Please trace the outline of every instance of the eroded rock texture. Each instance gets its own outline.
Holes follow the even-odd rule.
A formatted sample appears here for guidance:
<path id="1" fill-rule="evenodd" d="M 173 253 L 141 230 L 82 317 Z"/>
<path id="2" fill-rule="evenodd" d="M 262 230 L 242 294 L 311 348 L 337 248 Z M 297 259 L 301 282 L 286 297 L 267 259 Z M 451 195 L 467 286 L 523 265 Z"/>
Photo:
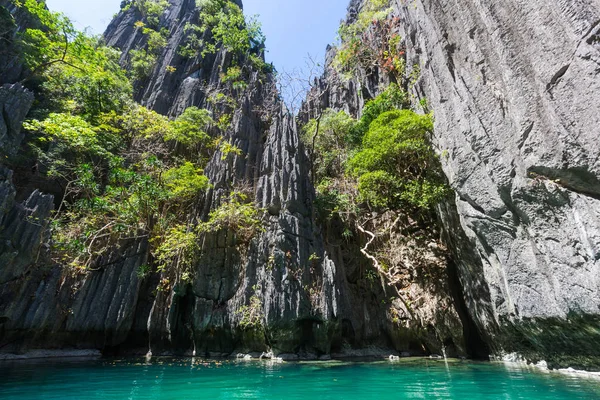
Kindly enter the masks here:
<path id="1" fill-rule="evenodd" d="M 444 170 L 455 191 L 458 219 L 446 212 L 447 229 L 458 239 L 452 228 L 458 221 L 469 241 L 454 240 L 467 303 L 480 328 L 490 336 L 489 343 L 498 349 L 570 355 L 600 355 L 597 350 L 590 353 L 587 344 L 598 340 L 598 318 L 580 316 L 600 313 L 600 202 L 598 197 L 600 112 L 597 104 L 600 93 L 600 1 L 574 2 L 556 1 L 536 2 L 507 1 L 491 3 L 461 0 L 450 2 L 397 2 L 396 7 L 407 46 L 409 66 L 420 66 L 421 77 L 413 92 L 427 99 L 436 119 L 435 142 L 442 156 Z M 582 336 L 567 328 L 569 321 L 590 333 Z M 560 341 L 557 331 L 563 331 L 566 337 Z"/>
<path id="2" fill-rule="evenodd" d="M 121 351 L 222 355 L 240 352 L 273 350 L 290 358 L 318 356 L 371 345 L 390 351 L 440 352 L 444 343 L 458 355 L 491 349 L 497 353 L 517 351 L 531 358 L 549 358 L 556 365 L 591 366 L 589 357 L 598 355 L 600 299 L 600 193 L 599 170 L 600 2 L 594 1 L 507 2 L 394 0 L 394 15 L 400 18 L 397 27 L 404 40 L 409 71 L 419 69 L 418 80 L 409 86 L 416 106 L 425 97 L 436 118 L 435 143 L 456 198 L 440 207 L 439 214 L 454 260 L 441 265 L 437 281 L 424 283 L 417 278 L 406 290 L 416 301 L 416 317 L 410 319 L 388 288 L 359 279 L 369 262 L 360 253 L 360 240 L 352 246 L 342 243 L 335 229 L 326 229 L 314 223 L 314 190 L 309 179 L 309 163 L 298 137 L 296 122 L 285 113 L 276 98 L 273 81 L 252 73 L 246 90 L 229 93 L 238 100 L 225 138 L 243 150 L 243 155 L 223 160 L 217 153 L 205 170 L 213 186 L 190 218 L 203 221 L 233 188 L 245 186 L 266 211 L 262 232 L 242 249 L 229 231 L 206 237 L 191 286 L 175 282 L 166 290 L 159 290 L 161 275 L 140 278 L 138 268 L 148 262 L 148 242 L 132 242 L 97 263 L 97 270 L 78 276 L 43 258 L 47 221 L 54 200 L 35 190 L 28 200 L 18 205 L 10 171 L 0 166 L 0 348 L 18 352 L 34 347 L 74 347 Z M 136 97 L 142 104 L 173 117 L 191 105 L 213 109 L 230 106 L 207 102 L 210 95 L 226 89 L 219 76 L 230 64 L 232 56 L 223 50 L 210 57 L 183 58 L 177 51 L 186 35 L 184 25 L 198 17 L 194 0 L 171 0 L 171 5 L 161 17 L 160 26 L 169 29 L 169 40 L 150 76 L 136 84 Z M 327 95 L 305 105 L 303 118 L 330 106 L 359 116 L 364 104 L 390 82 L 381 71 L 361 71 L 351 81 L 333 81 L 331 68 L 320 82 Z M 144 47 L 146 38 L 133 24 L 142 18 L 134 9 L 119 14 L 107 29 L 106 42 L 123 50 L 122 65 L 128 66 L 130 50 Z M 15 107 L 15 112 L 1 114 L 0 135 L 4 151 L 6 138 L 20 138 L 19 126 L 31 103 L 30 94 L 18 86 L 1 87 L 2 108 Z M 255 303 L 265 320 L 262 329 L 242 329 L 243 309 Z M 21 74 L 19 67 L 1 76 L 13 83 Z M 350 21 L 364 2 L 353 0 L 349 9 Z"/>
<path id="3" fill-rule="evenodd" d="M 276 95 L 272 78 L 263 79 L 256 73 L 250 80 L 248 89 L 242 93 L 231 93 L 239 100 L 227 139 L 244 151 L 244 155 L 225 163 L 218 153 L 205 170 L 215 188 L 206 195 L 199 218 L 206 218 L 208 211 L 218 205 L 233 187 L 249 186 L 259 206 L 268 212 L 263 221 L 264 232 L 241 255 L 227 231 L 206 239 L 203 245 L 203 257 L 196 268 L 196 280 L 190 288 L 177 288 L 171 293 L 158 295 L 148 317 L 151 351 L 166 349 L 194 350 L 198 353 L 228 354 L 234 351 L 259 351 L 273 349 L 276 354 L 295 354 L 310 357 L 378 345 L 386 352 L 391 350 L 423 352 L 423 342 L 427 351 L 441 352 L 442 343 L 453 343 L 453 354 L 466 354 L 459 315 L 454 313 L 446 326 L 423 333 L 424 326 L 417 324 L 401 329 L 393 322 L 388 301 L 392 294 L 378 283 L 367 286 L 355 276 L 369 264 L 359 253 L 346 265 L 343 258 L 353 258 L 348 254 L 343 255 L 327 244 L 313 217 L 314 190 L 309 179 L 309 163 L 299 139 L 296 123 L 281 107 Z M 175 116 L 191 105 L 212 109 L 207 97 L 225 88 L 218 75 L 230 66 L 231 55 L 223 51 L 205 58 L 185 59 L 177 51 L 185 39 L 184 25 L 197 17 L 193 1 L 175 1 L 160 21 L 171 28 L 171 37 L 152 75 L 144 82 L 138 83 L 138 96 L 142 103 L 160 112 Z M 122 48 L 124 65 L 130 50 L 144 44 L 144 36 L 133 30 L 132 25 L 139 16 L 131 12 L 119 15 L 106 32 L 107 42 Z M 265 329 L 252 331 L 238 329 L 245 307 L 253 302 L 253 298 L 258 299 L 265 322 Z M 425 298 L 427 321 L 447 318 L 447 314 L 437 316 L 435 300 Z M 452 298 L 442 298 L 447 308 L 453 309 Z M 176 71 L 166 75 L 166 66 L 176 66 Z"/>
<path id="4" fill-rule="evenodd" d="M 393 17 L 399 17 L 396 27 L 406 46 L 408 74 L 420 78 L 408 84 L 416 110 L 426 103 L 435 116 L 435 144 L 441 156 L 444 170 L 456 194 L 456 201 L 440 207 L 440 216 L 457 263 L 463 293 L 470 314 L 489 346 L 497 353 L 517 351 L 531 358 L 549 358 L 555 365 L 576 364 L 586 368 L 598 362 L 589 359 L 600 355 L 590 344 L 598 341 L 600 304 L 599 221 L 600 206 L 598 194 L 600 113 L 597 105 L 600 92 L 600 3 L 551 1 L 542 3 L 513 1 L 490 3 L 468 0 L 451 2 L 393 1 Z M 333 107 L 357 115 L 366 101 L 386 87 L 390 79 L 380 70 L 360 71 L 349 81 L 339 82 L 330 68 L 320 83 L 320 90 L 327 89 L 327 95 L 309 104 L 309 109 Z M 355 0 L 349 6 L 349 21 L 353 19 L 366 2 Z M 330 49 L 329 61 L 336 49 Z"/>

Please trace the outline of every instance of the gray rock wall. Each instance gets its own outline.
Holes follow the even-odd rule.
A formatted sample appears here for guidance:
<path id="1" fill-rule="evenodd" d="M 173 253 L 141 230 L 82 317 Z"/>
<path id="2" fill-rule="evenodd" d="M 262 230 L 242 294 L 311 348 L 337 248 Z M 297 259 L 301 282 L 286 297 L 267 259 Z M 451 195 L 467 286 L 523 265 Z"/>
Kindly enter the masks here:
<path id="1" fill-rule="evenodd" d="M 394 14 L 400 18 L 398 29 L 405 41 L 409 71 L 418 66 L 420 79 L 409 88 L 416 104 L 423 98 L 434 112 L 436 127 L 434 140 L 456 199 L 440 207 L 440 216 L 456 266 L 457 281 L 436 290 L 412 287 L 421 302 L 419 314 L 443 333 L 427 343 L 432 349 L 451 338 L 463 354 L 462 324 L 467 338 L 481 334 L 496 353 L 517 351 L 532 358 L 549 357 L 557 365 L 591 366 L 584 356 L 600 356 L 590 343 L 598 343 L 600 303 L 600 194 L 599 169 L 600 3 L 596 0 L 585 2 L 525 2 L 510 0 L 493 4 L 470 0 L 439 2 L 394 0 Z M 273 349 L 279 353 L 317 355 L 369 344 L 400 350 L 414 349 L 414 338 L 424 339 L 409 323 L 407 331 L 393 324 L 381 300 L 389 296 L 385 289 L 364 286 L 355 276 L 368 262 L 347 249 L 342 251 L 313 220 L 314 191 L 308 178 L 308 163 L 293 120 L 283 112 L 275 98 L 272 83 L 251 76 L 247 91 L 232 93 L 239 101 L 225 137 L 245 153 L 224 162 L 218 153 L 205 170 L 214 186 L 191 218 L 205 219 L 234 186 L 249 185 L 259 205 L 267 210 L 263 231 L 244 249 L 236 245 L 230 231 L 207 237 L 203 244 L 204 256 L 196 267 L 196 279 L 190 287 L 177 283 L 167 292 L 156 291 L 160 276 L 140 279 L 136 270 L 147 261 L 147 243 L 132 243 L 102 262 L 99 270 L 80 276 L 69 276 L 59 266 L 35 264 L 46 229 L 31 222 L 46 219 L 53 199 L 36 192 L 25 203 L 16 205 L 10 170 L 0 170 L 0 219 L 4 266 L 0 268 L 0 329 L 4 341 L 12 341 L 21 332 L 28 332 L 18 346 L 77 346 L 107 349 L 132 348 L 162 352 L 192 352 L 214 354 Z M 211 92 L 225 90 L 218 74 L 230 64 L 231 56 L 223 51 L 207 58 L 183 59 L 176 50 L 185 38 L 184 25 L 197 16 L 192 0 L 172 0 L 160 23 L 171 31 L 169 41 L 151 75 L 135 87 L 139 102 L 173 117 L 189 106 L 210 107 L 205 100 Z M 335 85 L 319 103 L 304 105 L 304 120 L 319 108 L 336 107 L 358 116 L 366 100 L 376 95 L 390 80 L 377 71 Z M 141 17 L 133 11 L 119 14 L 105 33 L 108 43 L 122 49 L 125 66 L 128 52 L 145 44 L 145 37 L 132 25 Z M 2 113 L 0 140 L 19 138 L 18 121 L 26 115 L 28 94 L 15 87 L 2 87 L 3 105 L 21 113 Z M 258 297 L 265 327 L 255 330 L 239 329 L 242 308 Z M 362 5 L 362 0 L 351 1 L 350 19 Z M 465 302 L 467 318 L 455 300 L 458 294 Z M 167 65 L 177 69 L 167 74 Z M 320 262 L 309 260 L 314 253 Z M 16 116 L 11 123 L 5 115 Z"/>
<path id="2" fill-rule="evenodd" d="M 531 358 L 548 358 L 555 364 L 598 368 L 598 351 L 588 345 L 598 341 L 600 302 L 599 169 L 600 75 L 600 5 L 599 1 L 579 2 L 534 2 L 508 1 L 489 3 L 469 0 L 451 2 L 393 1 L 393 16 L 399 17 L 397 28 L 406 45 L 408 76 L 415 70 L 419 79 L 408 86 L 415 109 L 422 111 L 420 100 L 426 101 L 435 118 L 435 145 L 441 157 L 445 173 L 456 194 L 456 200 L 440 207 L 440 217 L 456 262 L 467 307 L 479 331 L 496 354 L 516 351 Z M 390 82 L 384 73 L 376 69 L 369 74 L 361 70 L 349 81 L 339 82 L 330 68 L 320 82 L 320 89 L 330 88 L 321 103 L 305 105 L 305 119 L 315 109 L 331 107 L 359 115 L 365 102 L 379 93 Z M 350 3 L 348 20 L 352 21 L 365 2 L 358 0 Z M 336 50 L 329 49 L 328 64 Z M 583 360 L 590 355 L 597 361 Z"/>
<path id="3" fill-rule="evenodd" d="M 418 65 L 422 76 L 412 92 L 427 100 L 435 116 L 435 142 L 442 157 L 444 170 L 456 194 L 456 204 L 460 225 L 468 238 L 471 256 L 459 258 L 461 277 L 469 307 L 481 329 L 497 339 L 491 343 L 506 351 L 519 350 L 511 339 L 513 326 L 536 348 L 533 329 L 519 327 L 532 320 L 560 325 L 575 315 L 598 315 L 600 311 L 600 199 L 598 195 L 600 114 L 600 2 L 530 1 L 507 1 L 492 3 L 459 0 L 451 2 L 396 2 L 396 11 L 401 18 L 401 29 L 407 45 L 408 66 Z M 481 291 L 489 293 L 489 304 L 481 304 Z M 447 228 L 452 231 L 452 216 L 446 213 Z M 456 253 L 466 251 L 457 242 Z M 590 316 L 589 323 L 597 329 L 597 323 Z M 598 339 L 590 335 L 582 341 Z"/>
<path id="4" fill-rule="evenodd" d="M 24 136 L 21 130 L 22 123 L 30 109 L 34 99 L 33 93 L 22 87 L 19 83 L 13 84 L 5 84 L 0 87 L 0 156 L 4 162 L 7 157 L 15 155 L 18 151 Z"/>

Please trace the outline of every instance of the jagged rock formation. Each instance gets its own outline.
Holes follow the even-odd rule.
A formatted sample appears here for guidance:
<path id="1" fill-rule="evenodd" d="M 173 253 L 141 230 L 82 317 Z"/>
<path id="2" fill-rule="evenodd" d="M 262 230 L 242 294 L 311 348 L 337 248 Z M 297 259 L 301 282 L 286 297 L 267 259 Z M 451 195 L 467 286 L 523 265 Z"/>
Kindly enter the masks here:
<path id="1" fill-rule="evenodd" d="M 197 267 L 197 278 L 191 289 L 181 295 L 177 293 L 154 304 L 150 317 L 151 345 L 190 348 L 191 344 L 197 352 L 231 353 L 236 343 L 245 351 L 272 348 L 277 353 L 300 353 L 310 356 L 340 351 L 342 345 L 360 347 L 378 345 L 387 348 L 394 345 L 401 351 L 421 351 L 417 332 L 403 332 L 393 324 L 387 308 L 380 303 L 388 295 L 380 289 L 367 290 L 348 278 L 353 274 L 344 263 L 340 254 L 336 255 L 325 245 L 313 218 L 314 191 L 309 180 L 309 165 L 300 142 L 294 120 L 284 112 L 276 99 L 272 79 L 262 83 L 256 74 L 249 82 L 249 88 L 238 98 L 239 108 L 235 111 L 228 139 L 244 151 L 244 156 L 227 165 L 217 156 L 209 163 L 206 172 L 214 186 L 205 199 L 204 216 L 234 186 L 243 184 L 252 186 L 258 205 L 269 212 L 264 222 L 265 232 L 253 243 L 244 258 L 236 252 L 229 236 L 211 238 L 202 245 L 205 255 Z M 161 112 L 175 115 L 192 105 L 211 108 L 207 100 L 211 92 L 224 90 L 218 74 L 227 69 L 231 56 L 222 50 L 213 57 L 185 59 L 176 52 L 185 38 L 183 26 L 197 17 L 193 1 L 175 1 L 160 23 L 172 28 L 169 42 L 152 74 L 137 91 L 141 103 Z M 107 28 L 107 42 L 122 49 L 124 63 L 130 50 L 143 45 L 145 38 L 138 32 L 132 32 L 132 25 L 139 16 L 131 12 L 122 14 Z M 266 332 L 244 332 L 234 329 L 241 319 L 240 308 L 250 303 L 254 295 L 260 299 L 266 323 Z M 444 337 L 431 333 L 426 344 L 431 350 L 440 353 L 442 342 L 455 343 L 454 354 L 465 354 L 461 323 L 456 315 L 448 331 L 441 327 Z M 166 66 L 175 66 L 177 70 L 166 78 Z M 181 330 L 184 326 L 192 331 L 192 337 Z M 174 336 L 180 337 L 181 343 L 174 343 Z M 428 307 L 436 307 L 432 300 Z"/>
<path id="2" fill-rule="evenodd" d="M 0 86 L 9 83 L 14 83 L 23 78 L 26 72 L 19 53 L 20 49 L 16 46 L 14 40 L 17 34 L 30 27 L 34 27 L 34 23 L 24 11 L 16 6 L 15 1 L 5 0 L 0 0 L 0 7 L 3 7 L 0 14 Z"/>
<path id="3" fill-rule="evenodd" d="M 480 328 L 491 336 L 491 344 L 509 350 L 540 352 L 545 357 L 549 350 L 559 356 L 600 355 L 597 351 L 590 351 L 589 343 L 598 341 L 599 285 L 600 205 L 598 201 L 599 147 L 597 139 L 600 116 L 593 104 L 600 94 L 600 49 L 598 37 L 600 30 L 600 2 L 568 3 L 559 1 L 523 4 L 509 1 L 482 6 L 467 0 L 451 4 L 416 2 L 416 6 L 399 5 L 409 49 L 409 65 L 421 65 L 422 79 L 416 90 L 427 97 L 436 118 L 436 142 L 441 152 L 448 151 L 443 161 L 445 171 L 457 194 L 456 204 L 461 224 L 482 265 L 464 263 L 459 266 L 468 305 Z M 520 340 L 533 345 L 531 350 L 514 344 Z M 483 298 L 475 288 L 490 292 Z M 581 336 L 578 332 L 588 328 L 589 335 Z M 568 338 L 559 339 L 557 328 Z M 586 313 L 597 316 L 580 319 Z"/>
<path id="4" fill-rule="evenodd" d="M 443 207 L 440 212 L 456 262 L 469 312 L 488 343 L 497 352 L 518 352 L 532 358 L 548 358 L 556 365 L 574 364 L 589 368 L 589 359 L 600 355 L 590 344 L 598 342 L 600 297 L 599 285 L 600 205 L 598 201 L 598 126 L 600 115 L 594 103 L 600 94 L 600 3 L 530 2 L 526 4 L 509 1 L 487 4 L 466 0 L 457 2 L 393 1 L 394 15 L 399 17 L 397 28 L 406 45 L 408 73 L 418 70 L 419 80 L 408 88 L 416 99 L 425 99 L 435 116 L 435 143 L 442 157 L 443 168 L 456 194 L 456 201 Z M 362 75 L 343 85 L 335 86 L 322 106 L 332 106 L 356 113 L 387 79 L 381 71 L 375 71 L 369 81 Z M 348 18 L 353 19 L 365 1 L 352 1 Z"/>
<path id="5" fill-rule="evenodd" d="M 386 354 L 396 351 L 420 354 L 427 352 L 441 353 L 443 343 L 453 355 L 466 354 L 461 323 L 447 294 L 422 298 L 422 321 L 412 321 L 403 327 L 394 322 L 401 304 L 388 304 L 390 295 L 384 287 L 357 279 L 357 273 L 369 263 L 359 253 L 343 254 L 324 239 L 313 217 L 314 190 L 309 179 L 309 163 L 299 139 L 296 121 L 285 112 L 277 97 L 272 77 L 263 78 L 255 71 L 249 79 L 247 89 L 230 93 L 236 100 L 232 122 L 224 137 L 243 151 L 243 155 L 226 162 L 217 152 L 205 170 L 213 185 L 192 217 L 202 221 L 235 187 L 244 186 L 253 194 L 258 205 L 267 211 L 263 221 L 264 231 L 246 248 L 240 249 L 230 231 L 208 236 L 202 245 L 203 256 L 195 267 L 195 280 L 190 286 L 177 283 L 168 291 L 156 290 L 161 278 L 158 273 L 143 279 L 138 276 L 138 268 L 148 262 L 148 242 L 135 241 L 98 262 L 94 270 L 82 275 L 75 275 L 39 256 L 52 199 L 46 195 L 46 207 L 38 209 L 40 230 L 27 235 L 36 243 L 16 240 L 23 247 L 16 253 L 27 256 L 18 265 L 11 261 L 1 271 L 11 277 L 0 282 L 1 346 L 12 352 L 37 347 L 99 348 L 105 351 L 134 351 L 160 353 L 227 355 L 236 352 L 273 350 L 275 354 L 310 358 L 342 352 L 348 355 Z M 212 109 L 218 107 L 207 100 L 211 94 L 227 90 L 219 75 L 231 64 L 231 55 L 222 50 L 211 56 L 188 59 L 179 55 L 177 50 L 185 38 L 184 25 L 198 17 L 194 0 L 174 0 L 160 19 L 160 25 L 169 29 L 169 40 L 151 74 L 136 84 L 136 97 L 141 103 L 162 113 L 175 116 L 191 105 Z M 122 65 L 128 66 L 130 50 L 144 47 L 147 39 L 133 24 L 143 18 L 132 8 L 119 14 L 107 29 L 106 42 L 123 50 Z M 240 328 L 244 307 L 257 304 L 265 325 L 254 329 Z M 34 204 L 29 201 L 22 207 L 31 214 Z M 439 301 L 449 312 L 438 312 Z M 176 68 L 167 73 L 167 65 Z"/>

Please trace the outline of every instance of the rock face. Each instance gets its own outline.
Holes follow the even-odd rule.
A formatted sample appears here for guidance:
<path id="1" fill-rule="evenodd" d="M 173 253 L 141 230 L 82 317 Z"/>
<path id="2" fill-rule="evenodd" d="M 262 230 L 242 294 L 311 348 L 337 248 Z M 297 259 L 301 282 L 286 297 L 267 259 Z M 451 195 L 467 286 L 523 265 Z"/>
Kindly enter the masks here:
<path id="1" fill-rule="evenodd" d="M 589 343 L 598 342 L 600 303 L 600 203 L 598 188 L 600 144 L 598 140 L 600 117 L 596 104 L 600 95 L 600 2 L 534 2 L 507 1 L 485 4 L 469 0 L 451 2 L 396 2 L 395 11 L 401 19 L 400 29 L 407 46 L 407 65 L 420 67 L 421 78 L 412 89 L 417 96 L 426 98 L 435 115 L 435 142 L 442 156 L 444 170 L 456 194 L 456 209 L 442 212 L 453 243 L 468 307 L 480 329 L 488 335 L 488 342 L 498 351 L 520 351 L 535 357 L 551 357 L 559 364 L 569 356 L 599 356 L 598 350 L 590 348 Z M 460 240 L 459 229 L 464 231 L 466 240 Z"/>
<path id="2" fill-rule="evenodd" d="M 530 358 L 546 358 L 555 366 L 567 364 L 598 368 L 598 350 L 589 344 L 598 342 L 600 303 L 599 223 L 600 207 L 598 194 L 599 160 L 598 128 L 600 114 L 595 104 L 600 93 L 600 2 L 568 3 L 559 1 L 522 3 L 510 1 L 488 4 L 466 0 L 453 2 L 393 1 L 393 17 L 398 17 L 396 27 L 406 47 L 408 73 L 420 78 L 408 85 L 416 108 L 426 103 L 435 116 L 435 135 L 433 141 L 441 156 L 444 170 L 456 194 L 455 201 L 440 207 L 440 216 L 457 265 L 463 293 L 470 315 L 494 353 L 518 352 Z M 318 86 L 328 93 L 319 99 L 320 104 L 309 103 L 305 111 L 333 107 L 357 116 L 365 103 L 390 82 L 382 70 L 358 72 L 351 80 L 339 83 L 330 67 Z M 366 2 L 357 0 L 349 5 L 349 21 L 353 20 Z M 329 49 L 328 65 L 336 50 Z"/>
<path id="3" fill-rule="evenodd" d="M 177 53 L 186 36 L 185 25 L 198 19 L 195 0 L 173 0 L 160 19 L 160 26 L 169 29 L 169 40 L 149 77 L 135 84 L 137 100 L 148 107 L 174 117 L 190 106 L 219 110 L 226 109 L 232 113 L 232 122 L 224 137 L 243 151 L 243 155 L 224 160 L 218 152 L 204 170 L 213 185 L 191 218 L 202 220 L 225 199 L 232 188 L 245 187 L 266 212 L 262 222 L 263 230 L 248 246 L 240 247 L 231 232 L 224 231 L 206 237 L 202 245 L 202 257 L 195 267 L 194 282 L 189 286 L 175 281 L 167 290 L 159 290 L 162 277 L 158 273 L 142 279 L 138 274 L 139 267 L 148 262 L 148 243 L 131 242 L 99 262 L 95 271 L 73 276 L 68 270 L 43 258 L 34 265 L 29 257 L 18 263 L 10 260 L 0 270 L 6 281 L 0 281 L 0 346 L 9 351 L 24 351 L 31 348 L 98 348 L 107 353 L 124 351 L 208 355 L 228 355 L 234 353 L 272 351 L 290 358 L 304 357 L 313 358 L 330 354 L 363 355 L 387 355 L 391 352 L 440 353 L 445 343 L 452 355 L 467 355 L 462 324 L 448 291 L 438 294 L 414 288 L 422 309 L 418 317 L 423 321 L 397 322 L 402 305 L 390 301 L 391 293 L 377 282 L 368 283 L 359 276 L 369 262 L 356 250 L 344 255 L 326 238 L 314 221 L 314 190 L 309 178 L 310 165 L 300 141 L 295 120 L 284 111 L 277 95 L 273 76 L 252 72 L 246 89 L 231 91 L 219 76 L 231 63 L 232 55 L 221 49 L 211 56 L 185 58 Z M 147 38 L 134 24 L 143 18 L 133 7 L 115 18 L 105 33 L 106 42 L 123 50 L 122 63 L 127 68 L 130 50 L 144 48 Z M 17 241 L 24 246 L 15 252 L 17 258 L 37 254 L 45 232 L 42 228 L 34 243 Z M 242 322 L 248 312 L 257 312 L 263 323 L 250 329 L 243 327 Z M 210 102 L 211 95 L 222 92 L 235 98 L 235 106 Z M 442 267 L 442 282 L 447 279 Z M 436 308 L 443 303 L 444 313 Z"/>
<path id="4" fill-rule="evenodd" d="M 24 30 L 35 25 L 26 13 L 22 9 L 18 8 L 13 0 L 0 0 L 0 85 L 7 83 L 13 83 L 24 77 L 26 70 L 23 64 L 19 48 L 15 44 L 16 36 Z"/>
<path id="5" fill-rule="evenodd" d="M 272 78 L 262 79 L 255 73 L 244 93 L 233 93 L 238 102 L 227 139 L 244 151 L 244 155 L 225 165 L 218 154 L 208 165 L 206 172 L 214 186 L 205 199 L 204 214 L 219 203 L 231 188 L 241 185 L 250 186 L 258 205 L 268 212 L 263 222 L 265 230 L 242 255 L 234 248 L 231 236 L 224 233 L 207 239 L 203 245 L 204 256 L 196 270 L 196 280 L 190 288 L 180 288 L 169 295 L 158 296 L 149 315 L 150 342 L 152 351 L 174 348 L 212 354 L 228 354 L 234 351 L 259 351 L 271 349 L 277 354 L 297 353 L 308 358 L 353 347 L 380 346 L 387 352 L 391 350 L 422 352 L 421 343 L 423 335 L 414 327 L 402 329 L 393 323 L 388 304 L 382 308 L 382 302 L 390 297 L 385 288 L 367 288 L 350 276 L 369 262 L 358 255 L 359 262 L 345 266 L 343 257 L 325 244 L 323 236 L 313 217 L 314 190 L 309 179 L 309 162 L 300 141 L 295 121 L 285 112 L 277 99 Z M 177 115 L 190 105 L 212 109 L 208 99 L 212 93 L 226 89 L 219 76 L 231 63 L 231 55 L 223 51 L 205 58 L 185 59 L 176 51 L 185 39 L 184 25 L 197 19 L 194 1 L 174 1 L 160 23 L 171 28 L 169 41 L 150 77 L 138 84 L 138 101 L 168 115 Z M 131 30 L 137 17 L 134 12 L 121 13 L 106 30 L 107 42 L 122 49 L 125 65 L 129 51 L 145 44 L 142 33 Z M 454 354 L 466 354 L 461 323 L 457 314 L 450 313 L 449 324 L 426 340 L 429 350 L 440 353 L 443 342 L 454 343 Z M 255 300 L 266 322 L 262 329 L 246 331 L 237 328 L 244 316 L 242 311 Z M 429 314 L 435 315 L 435 302 L 429 299 Z M 453 309 L 453 299 L 442 298 L 449 308 Z M 176 71 L 166 75 L 166 66 L 176 66 Z"/>
<path id="6" fill-rule="evenodd" d="M 21 126 L 33 102 L 34 98 L 32 93 L 18 84 L 7 84 L 0 86 L 0 155 L 3 159 L 9 156 L 14 156 L 19 150 L 24 135 L 21 131 Z"/>

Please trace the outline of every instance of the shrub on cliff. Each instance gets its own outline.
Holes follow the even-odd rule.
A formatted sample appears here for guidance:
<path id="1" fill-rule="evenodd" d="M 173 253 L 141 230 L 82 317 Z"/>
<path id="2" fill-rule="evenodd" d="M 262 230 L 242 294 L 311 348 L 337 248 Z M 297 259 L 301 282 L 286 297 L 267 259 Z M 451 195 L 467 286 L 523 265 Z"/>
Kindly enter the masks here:
<path id="1" fill-rule="evenodd" d="M 234 67 L 241 65 L 241 61 L 246 60 L 259 72 L 268 73 L 273 71 L 273 67 L 264 62 L 262 55 L 265 45 L 265 38 L 260 24 L 255 17 L 246 18 L 238 5 L 229 0 L 199 0 L 196 4 L 200 11 L 197 23 L 188 23 L 184 28 L 187 35 L 186 41 L 178 51 L 181 56 L 189 58 L 199 55 L 204 57 L 210 54 L 215 54 L 219 48 L 224 48 L 234 56 L 233 62 Z M 204 35 L 208 31 L 212 35 Z M 241 82 L 237 78 L 235 82 Z"/>
<path id="2" fill-rule="evenodd" d="M 388 18 L 392 11 L 389 0 L 366 0 L 356 18 L 352 23 L 343 23 L 340 27 L 338 32 L 340 41 L 333 63 L 334 68 L 348 79 L 357 74 L 357 70 L 364 69 L 368 73 L 376 68 L 380 68 L 399 83 L 403 80 L 406 66 L 405 53 L 403 42 L 397 31 L 398 18 Z"/>
<path id="3" fill-rule="evenodd" d="M 348 161 L 348 171 L 359 180 L 358 187 L 361 199 L 376 208 L 390 208 L 415 207 L 428 210 L 448 193 L 438 158 L 430 144 L 429 137 L 433 130 L 432 116 L 417 114 L 408 110 L 398 110 L 383 113 L 373 121 L 363 139 L 362 148 Z"/>
<path id="4" fill-rule="evenodd" d="M 362 115 L 360 119 L 349 131 L 347 135 L 348 141 L 351 145 L 357 147 L 361 145 L 364 136 L 367 132 L 371 123 L 380 115 L 385 112 L 406 108 L 409 106 L 408 94 L 396 84 L 392 83 L 379 95 L 366 103 L 362 111 Z"/>

